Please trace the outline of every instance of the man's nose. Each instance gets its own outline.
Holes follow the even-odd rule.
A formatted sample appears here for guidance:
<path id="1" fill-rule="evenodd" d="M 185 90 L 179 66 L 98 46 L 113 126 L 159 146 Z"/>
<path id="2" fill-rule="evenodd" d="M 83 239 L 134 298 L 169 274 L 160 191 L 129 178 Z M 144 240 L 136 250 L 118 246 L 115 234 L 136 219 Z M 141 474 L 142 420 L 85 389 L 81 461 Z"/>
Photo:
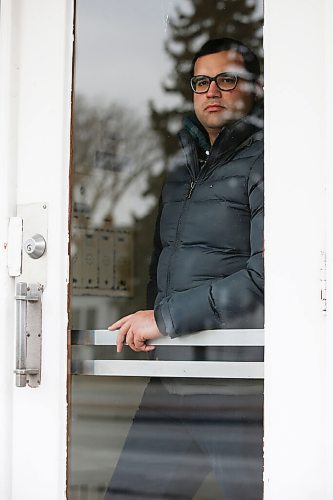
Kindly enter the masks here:
<path id="1" fill-rule="evenodd" d="M 217 85 L 215 81 L 212 81 L 206 95 L 208 96 L 206 97 L 214 97 L 219 96 L 217 97 L 222 97 L 222 92 Z"/>

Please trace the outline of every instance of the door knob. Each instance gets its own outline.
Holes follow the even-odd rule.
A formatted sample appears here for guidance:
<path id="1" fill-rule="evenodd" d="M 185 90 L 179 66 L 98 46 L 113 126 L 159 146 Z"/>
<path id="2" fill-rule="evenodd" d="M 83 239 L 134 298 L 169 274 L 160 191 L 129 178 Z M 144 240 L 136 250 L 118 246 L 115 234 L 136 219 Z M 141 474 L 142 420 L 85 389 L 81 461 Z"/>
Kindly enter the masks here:
<path id="1" fill-rule="evenodd" d="M 41 257 L 45 252 L 46 248 L 46 242 L 42 235 L 38 234 L 36 234 L 30 238 L 27 239 L 24 243 L 24 249 L 27 254 L 32 258 L 37 259 Z"/>

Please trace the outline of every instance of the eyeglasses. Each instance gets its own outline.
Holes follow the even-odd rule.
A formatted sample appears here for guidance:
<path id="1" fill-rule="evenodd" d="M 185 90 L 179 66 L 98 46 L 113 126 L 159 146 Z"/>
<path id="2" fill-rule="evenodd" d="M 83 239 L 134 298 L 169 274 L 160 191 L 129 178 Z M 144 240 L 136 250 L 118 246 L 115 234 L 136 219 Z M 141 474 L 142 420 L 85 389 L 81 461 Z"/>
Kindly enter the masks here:
<path id="1" fill-rule="evenodd" d="M 219 74 L 214 77 L 211 77 L 204 75 L 193 76 L 190 81 L 193 92 L 200 94 L 208 92 L 212 81 L 214 81 L 219 89 L 223 91 L 229 91 L 234 90 L 236 86 L 239 78 L 249 80 L 253 79 L 246 74 L 239 75 L 232 73 L 228 73 L 224 72 Z"/>

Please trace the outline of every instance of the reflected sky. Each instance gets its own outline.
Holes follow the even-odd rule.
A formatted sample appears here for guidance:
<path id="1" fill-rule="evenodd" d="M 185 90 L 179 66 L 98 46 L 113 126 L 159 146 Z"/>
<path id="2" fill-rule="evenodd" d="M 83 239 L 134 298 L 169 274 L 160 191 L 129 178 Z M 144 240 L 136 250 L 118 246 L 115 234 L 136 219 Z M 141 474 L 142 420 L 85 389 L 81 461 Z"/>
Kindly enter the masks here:
<path id="1" fill-rule="evenodd" d="M 91 101 L 108 102 L 112 100 L 130 108 L 134 107 L 144 115 L 147 111 L 147 102 L 151 100 L 162 105 L 175 101 L 176 97 L 166 96 L 161 87 L 162 80 L 167 77 L 172 66 L 165 52 L 163 45 L 169 34 L 169 17 L 174 14 L 176 6 L 180 6 L 184 12 L 190 12 L 191 6 L 189 0 L 77 0 L 76 47 L 76 93 L 86 95 Z M 262 15 L 262 1 L 258 0 L 257 15 Z"/>
<path id="2" fill-rule="evenodd" d="M 146 0 L 142 2 L 135 0 L 122 0 L 121 2 L 113 0 L 77 0 L 77 17 L 76 92 L 84 95 L 93 100 L 115 100 L 129 107 L 135 107 L 144 113 L 149 99 L 162 103 L 167 102 L 167 98 L 161 89 L 161 81 L 169 72 L 171 66 L 163 50 L 163 43 L 168 35 L 169 17 L 174 11 L 176 5 L 181 5 L 185 11 L 189 11 L 189 2 L 185 0 Z"/>

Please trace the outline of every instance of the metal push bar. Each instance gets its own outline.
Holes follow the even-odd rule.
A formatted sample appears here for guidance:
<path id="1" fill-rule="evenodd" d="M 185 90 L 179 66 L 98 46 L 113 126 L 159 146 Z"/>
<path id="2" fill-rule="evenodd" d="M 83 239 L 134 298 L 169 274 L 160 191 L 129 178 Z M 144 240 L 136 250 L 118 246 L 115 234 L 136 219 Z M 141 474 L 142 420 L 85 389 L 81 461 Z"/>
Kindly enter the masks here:
<path id="1" fill-rule="evenodd" d="M 166 377 L 222 378 L 251 379 L 262 379 L 264 375 L 264 362 L 256 362 L 180 361 L 145 360 L 84 360 L 72 361 L 71 368 L 71 374 L 77 375 L 122 376 L 134 376 L 149 377 L 153 376 Z M 171 339 L 167 336 L 148 342 L 152 345 L 161 346 L 236 346 L 241 347 L 264 346 L 264 330 L 207 330 Z M 111 332 L 107 330 L 72 330 L 71 335 L 72 346 L 116 346 L 117 331 Z"/>

